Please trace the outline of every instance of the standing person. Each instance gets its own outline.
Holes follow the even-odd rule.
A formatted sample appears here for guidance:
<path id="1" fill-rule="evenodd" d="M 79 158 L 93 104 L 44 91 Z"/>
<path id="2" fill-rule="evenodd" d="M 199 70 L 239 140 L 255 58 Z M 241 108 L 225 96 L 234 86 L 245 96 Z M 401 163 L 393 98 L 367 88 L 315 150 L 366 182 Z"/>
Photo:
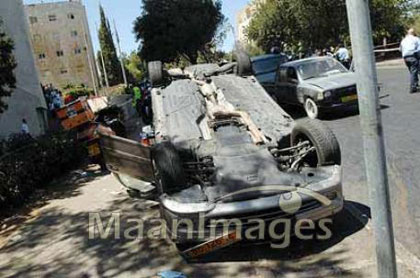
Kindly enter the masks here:
<path id="1" fill-rule="evenodd" d="M 22 119 L 21 132 L 21 133 L 26 135 L 30 135 L 29 127 L 27 123 L 26 119 Z"/>
<path id="2" fill-rule="evenodd" d="M 341 44 L 340 44 L 338 49 L 335 55 L 340 62 L 348 69 L 350 68 L 351 61 L 350 60 L 350 54 L 348 49 L 346 48 Z"/>
<path id="3" fill-rule="evenodd" d="M 132 90 L 133 90 L 133 95 L 134 93 L 133 100 L 133 108 L 134 106 L 139 116 L 141 117 L 141 113 L 142 99 L 143 97 L 141 89 L 137 86 L 134 86 Z"/>
<path id="4" fill-rule="evenodd" d="M 401 43 L 400 50 L 410 73 L 410 93 L 414 93 L 417 92 L 419 84 L 419 79 L 420 53 L 420 38 L 417 37 L 413 28 L 410 28 L 408 31 L 406 36 Z"/>

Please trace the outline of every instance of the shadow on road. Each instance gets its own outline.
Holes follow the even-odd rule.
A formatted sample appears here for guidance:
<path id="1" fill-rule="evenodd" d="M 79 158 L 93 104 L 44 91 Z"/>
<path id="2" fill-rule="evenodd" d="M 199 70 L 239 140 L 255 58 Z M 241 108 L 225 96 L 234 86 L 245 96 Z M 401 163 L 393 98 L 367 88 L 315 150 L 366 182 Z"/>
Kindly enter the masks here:
<path id="1" fill-rule="evenodd" d="M 342 254 L 349 250 L 330 251 L 314 259 L 313 255 L 322 253 L 363 228 L 364 224 L 358 221 L 346 210 L 336 217 L 332 225 L 333 238 L 326 241 L 311 240 L 307 241 L 293 240 L 289 249 L 276 250 L 267 245 L 240 245 L 216 252 L 194 264 L 188 264 L 181 258 L 172 244 L 166 239 L 127 239 L 123 232 L 131 228 L 131 232 L 137 233 L 128 219 L 140 219 L 145 222 L 144 230 L 149 231 L 155 225 L 147 221 L 159 218 L 159 212 L 154 203 L 141 200 L 134 200 L 121 193 L 111 202 L 104 204 L 101 213 L 103 223 L 107 226 L 111 212 L 117 212 L 119 216 L 120 230 L 119 236 L 114 236 L 115 229 L 110 229 L 110 236 L 103 239 L 97 236 L 93 239 L 89 239 L 89 211 L 76 213 L 57 207 L 53 207 L 43 210 L 39 217 L 25 224 L 20 231 L 8 244 L 1 249 L 0 261 L 5 260 L 0 266 L 0 277 L 103 277 L 130 276 L 134 273 L 140 274 L 136 277 L 151 277 L 160 271 L 170 269 L 182 271 L 190 277 L 224 277 L 232 271 L 241 277 L 257 277 L 252 262 L 267 260 L 271 262 L 270 271 L 276 270 L 276 278 L 286 273 L 301 273 L 310 277 L 321 277 L 323 273 L 329 273 L 330 277 L 361 277 L 357 270 L 351 272 L 340 267 L 343 258 Z M 230 265 L 226 262 L 236 262 Z"/>
<path id="2" fill-rule="evenodd" d="M 342 212 L 341 212 L 333 218 L 333 222 L 330 228 L 332 232 L 332 237 L 328 240 L 319 240 L 315 239 L 311 240 L 300 240 L 295 237 L 292 238 L 290 246 L 284 249 L 275 249 L 271 248 L 270 244 L 254 245 L 250 245 L 239 244 L 226 250 L 222 250 L 215 253 L 202 259 L 197 262 L 215 262 L 238 261 L 257 261 L 263 259 L 283 261 L 294 260 L 300 259 L 311 255 L 320 253 L 332 247 L 353 234 L 364 228 L 367 222 L 361 223 L 359 219 L 355 218 L 346 208 L 349 204 L 357 208 L 357 209 L 365 211 L 370 209 L 361 204 L 350 202 L 346 202 L 345 207 Z M 248 249 L 252 246 L 253 252 L 247 252 Z"/>

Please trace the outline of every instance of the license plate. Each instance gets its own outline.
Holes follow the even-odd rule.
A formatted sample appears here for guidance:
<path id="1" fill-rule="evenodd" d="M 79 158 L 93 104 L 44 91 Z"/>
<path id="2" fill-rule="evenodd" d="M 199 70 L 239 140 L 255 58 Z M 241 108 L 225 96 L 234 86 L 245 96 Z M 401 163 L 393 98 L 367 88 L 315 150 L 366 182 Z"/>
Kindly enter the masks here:
<path id="1" fill-rule="evenodd" d="M 356 94 L 354 95 L 346 96 L 341 98 L 341 100 L 344 104 L 344 102 L 348 102 L 353 101 L 358 99 L 358 95 Z"/>
<path id="2" fill-rule="evenodd" d="M 241 240 L 236 236 L 238 236 L 236 231 L 233 232 L 228 234 L 211 241 L 202 244 L 187 250 L 183 252 L 183 253 L 185 257 L 193 259 L 223 248 L 233 244 Z"/>
<path id="3" fill-rule="evenodd" d="M 90 157 L 92 157 L 96 156 L 100 154 L 100 148 L 98 143 L 95 143 L 95 144 L 88 146 L 88 152 Z"/>

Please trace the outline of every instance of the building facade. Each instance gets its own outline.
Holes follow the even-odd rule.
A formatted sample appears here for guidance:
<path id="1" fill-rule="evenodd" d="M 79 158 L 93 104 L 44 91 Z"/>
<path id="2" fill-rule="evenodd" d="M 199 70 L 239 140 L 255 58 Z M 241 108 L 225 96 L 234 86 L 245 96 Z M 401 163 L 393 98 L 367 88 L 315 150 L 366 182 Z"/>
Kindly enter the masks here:
<path id="1" fill-rule="evenodd" d="M 247 36 L 246 31 L 246 30 L 250 24 L 253 17 L 257 10 L 257 6 L 261 3 L 265 3 L 265 0 L 255 0 L 250 3 L 251 4 L 246 5 L 243 9 L 238 12 L 236 17 L 237 31 L 237 39 L 240 43 L 245 44 L 247 44 L 252 43 Z"/>
<path id="2" fill-rule="evenodd" d="M 46 110 L 46 106 L 45 99 L 42 92 L 38 76 L 29 38 L 29 30 L 22 0 L 1 0 L 0 9 L 0 17 L 3 22 L 3 27 L 5 32 L 14 42 L 14 55 L 17 63 L 17 67 L 14 72 L 17 80 L 16 87 L 13 91 L 11 97 L 3 98 L 8 105 L 8 109 L 0 115 L 0 137 L 5 138 L 14 133 L 18 133 L 21 131 L 22 119 L 26 119 L 28 123 L 30 133 L 35 136 L 44 133 L 47 127 Z"/>
<path id="3" fill-rule="evenodd" d="M 37 67 L 42 84 L 51 84 L 55 87 L 59 88 L 63 88 L 69 85 L 78 85 L 83 84 L 96 90 L 97 86 L 98 78 L 89 28 L 87 18 L 86 9 L 80 0 L 71 0 L 67 1 L 44 3 L 26 5 L 25 9 L 30 30 L 30 34 Z"/>

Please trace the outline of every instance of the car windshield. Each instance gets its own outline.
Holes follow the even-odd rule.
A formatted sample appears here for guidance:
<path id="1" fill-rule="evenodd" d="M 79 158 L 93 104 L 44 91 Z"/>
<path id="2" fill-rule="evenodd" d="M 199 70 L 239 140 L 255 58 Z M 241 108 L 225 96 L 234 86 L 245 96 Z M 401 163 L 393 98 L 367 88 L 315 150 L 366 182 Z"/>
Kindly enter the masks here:
<path id="1" fill-rule="evenodd" d="M 336 74 L 349 72 L 341 63 L 340 63 L 334 59 L 325 59 L 319 60 L 309 61 L 297 66 L 297 70 L 302 79 L 304 80 L 321 77 L 325 77 Z"/>
<path id="2" fill-rule="evenodd" d="M 286 62 L 284 57 L 278 56 L 280 57 L 275 57 L 267 59 L 256 61 L 253 62 L 253 69 L 255 74 L 257 75 L 263 73 L 271 72 L 275 72 L 280 64 L 283 62 Z"/>

